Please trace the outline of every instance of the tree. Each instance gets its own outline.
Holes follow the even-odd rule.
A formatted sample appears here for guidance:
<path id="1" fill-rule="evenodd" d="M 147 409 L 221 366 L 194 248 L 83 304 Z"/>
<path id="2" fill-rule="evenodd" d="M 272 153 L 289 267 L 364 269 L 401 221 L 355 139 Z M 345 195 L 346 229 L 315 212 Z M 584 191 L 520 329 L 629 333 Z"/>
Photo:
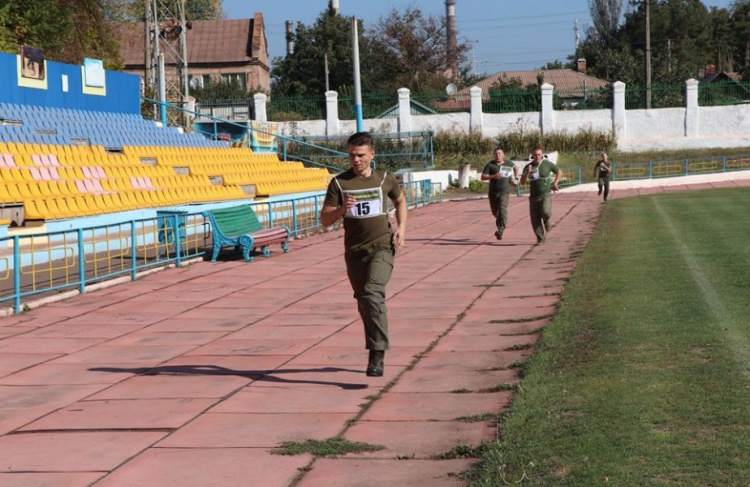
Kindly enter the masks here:
<path id="1" fill-rule="evenodd" d="M 685 79 L 697 76 L 699 71 L 712 61 L 710 40 L 711 36 L 711 20 L 706 6 L 699 0 L 660 0 L 651 2 L 651 31 L 653 82 L 658 83 L 682 83 Z M 645 47 L 643 40 L 645 36 L 645 9 L 640 3 L 637 9 L 625 15 L 625 21 L 619 39 L 621 43 L 632 45 L 635 51 L 643 51 Z"/>
<path id="2" fill-rule="evenodd" d="M 410 6 L 401 11 L 394 8 L 372 28 L 368 32 L 368 41 L 371 57 L 365 60 L 369 73 L 367 84 L 372 88 L 391 92 L 404 86 L 416 93 L 443 90 L 448 81 L 445 74 L 447 68 L 446 35 L 445 21 L 432 16 L 425 16 L 420 9 Z M 468 45 L 464 42 L 458 42 L 457 49 L 459 64 L 465 64 Z"/>
<path id="3" fill-rule="evenodd" d="M 0 50 L 7 52 L 18 52 L 19 45 L 28 45 L 44 49 L 47 59 L 64 62 L 78 64 L 86 57 L 102 59 L 107 68 L 118 68 L 121 64 L 118 43 L 111 34 L 114 27 L 107 10 L 113 2 L 96 0 L 15 0 L 0 7 Z"/>
<path id="4" fill-rule="evenodd" d="M 319 16 L 311 28 L 301 23 L 297 24 L 293 37 L 295 49 L 293 54 L 273 59 L 272 82 L 272 94 L 276 96 L 286 96 L 316 94 L 324 94 L 326 86 L 325 61 L 327 57 L 329 76 L 329 87 L 334 90 L 353 85 L 353 65 L 351 47 L 351 20 L 335 13 L 329 2 L 329 7 Z M 368 46 L 362 39 L 362 29 L 359 28 L 361 57 Z"/>
<path id="5" fill-rule="evenodd" d="M 733 43 L 734 63 L 736 67 L 741 73 L 745 81 L 750 80 L 750 0 L 736 0 L 730 8 L 730 28 L 733 35 Z"/>
<path id="6" fill-rule="evenodd" d="M 402 11 L 394 9 L 371 28 L 365 30 L 361 23 L 359 29 L 359 45 L 363 92 L 393 94 L 397 88 L 406 87 L 416 93 L 443 91 L 449 81 L 444 74 L 447 66 L 445 27 L 442 21 L 432 16 L 424 16 L 419 8 L 409 7 Z M 351 92 L 353 84 L 353 69 L 351 47 L 351 20 L 334 13 L 330 3 L 328 9 L 322 13 L 312 27 L 298 24 L 293 35 L 295 50 L 292 55 L 274 59 L 272 73 L 272 94 L 276 96 L 311 94 L 321 94 L 325 91 L 324 58 L 327 53 L 330 89 L 342 92 Z M 468 48 L 466 43 L 458 43 L 459 61 L 465 65 Z"/>
<path id="7" fill-rule="evenodd" d="M 622 13 L 623 5 L 622 0 L 589 0 L 588 4 L 593 26 L 590 35 L 592 41 L 605 48 L 612 48 L 616 41 Z"/>

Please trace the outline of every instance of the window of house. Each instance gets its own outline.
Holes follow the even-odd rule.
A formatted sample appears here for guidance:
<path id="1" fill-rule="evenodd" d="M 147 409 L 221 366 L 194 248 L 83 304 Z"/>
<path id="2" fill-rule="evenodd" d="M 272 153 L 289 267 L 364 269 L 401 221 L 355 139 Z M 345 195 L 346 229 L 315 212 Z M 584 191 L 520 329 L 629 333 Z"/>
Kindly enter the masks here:
<path id="1" fill-rule="evenodd" d="M 188 80 L 189 86 L 190 88 L 195 89 L 204 87 L 203 80 L 201 76 L 199 76 L 189 75 Z"/>
<path id="2" fill-rule="evenodd" d="M 221 81 L 224 83 L 236 83 L 244 89 L 246 88 L 246 79 L 244 73 L 225 73 L 221 75 Z"/>
<path id="3" fill-rule="evenodd" d="M 201 76 L 202 80 L 202 86 L 205 87 L 209 86 L 211 83 L 212 82 L 210 74 L 205 74 Z"/>

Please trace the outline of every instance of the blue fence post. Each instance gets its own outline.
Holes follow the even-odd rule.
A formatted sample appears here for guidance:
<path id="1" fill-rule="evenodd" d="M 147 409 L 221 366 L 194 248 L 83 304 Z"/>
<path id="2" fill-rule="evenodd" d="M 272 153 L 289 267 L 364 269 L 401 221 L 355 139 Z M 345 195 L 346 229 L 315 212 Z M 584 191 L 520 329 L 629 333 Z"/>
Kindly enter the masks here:
<path id="1" fill-rule="evenodd" d="M 274 227 L 274 220 L 273 215 L 272 204 L 270 201 L 266 204 L 268 204 L 268 211 L 269 227 Z"/>
<path id="2" fill-rule="evenodd" d="M 137 247 L 136 228 L 136 224 L 135 220 L 131 220 L 130 224 L 131 230 L 131 257 L 132 265 L 131 278 L 134 282 L 137 278 Z"/>
<path id="3" fill-rule="evenodd" d="M 726 172 L 726 156 L 722 156 L 722 172 Z"/>
<path id="4" fill-rule="evenodd" d="M 17 235 L 13 237 L 13 245 L 14 267 L 13 271 L 14 281 L 14 310 L 15 314 L 21 314 L 21 267 L 22 265 L 20 255 L 20 239 Z"/>
<path id="5" fill-rule="evenodd" d="M 79 292 L 84 295 L 86 291 L 86 279 L 85 258 L 84 253 L 85 251 L 84 246 L 83 229 L 77 229 L 78 245 L 78 257 L 79 277 L 80 281 L 79 286 Z"/>
<path id="6" fill-rule="evenodd" d="M 174 237 L 173 238 L 176 254 L 176 265 L 179 269 L 182 267 L 181 262 L 181 253 L 182 241 L 180 231 L 180 223 L 177 213 L 168 217 L 172 219 Z"/>
<path id="7" fill-rule="evenodd" d="M 689 159 L 686 158 L 684 161 L 685 165 L 685 174 L 686 176 L 689 175 Z"/>
<path id="8" fill-rule="evenodd" d="M 297 215 L 296 204 L 296 200 L 292 200 L 292 214 L 293 230 L 293 234 L 295 238 L 298 236 L 298 228 Z"/>
<path id="9" fill-rule="evenodd" d="M 649 179 L 653 179 L 653 162 L 649 162 Z"/>
<path id="10" fill-rule="evenodd" d="M 315 227 L 317 228 L 321 226 L 320 217 L 320 211 L 319 204 L 318 199 L 319 201 L 319 197 L 318 195 L 314 195 L 314 202 L 315 212 L 314 210 L 315 216 Z"/>

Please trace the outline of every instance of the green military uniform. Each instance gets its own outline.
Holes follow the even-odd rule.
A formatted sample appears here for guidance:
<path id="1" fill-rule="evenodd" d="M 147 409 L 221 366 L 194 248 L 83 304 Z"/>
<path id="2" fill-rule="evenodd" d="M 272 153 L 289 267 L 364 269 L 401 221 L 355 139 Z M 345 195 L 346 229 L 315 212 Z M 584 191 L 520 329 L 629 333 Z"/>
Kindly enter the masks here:
<path id="1" fill-rule="evenodd" d="M 492 214 L 496 217 L 496 237 L 501 238 L 509 220 L 507 211 L 509 204 L 510 195 L 512 188 L 511 182 L 515 176 L 515 166 L 513 162 L 509 161 L 504 161 L 500 164 L 493 160 L 486 164 L 482 172 L 483 175 L 488 175 L 493 176 L 497 174 L 503 175 L 500 179 L 490 179 L 489 184 L 488 197 Z"/>
<path id="2" fill-rule="evenodd" d="M 598 172 L 598 194 L 601 195 L 603 191 L 603 198 L 605 201 L 608 199 L 609 191 L 609 178 L 610 170 L 606 168 L 606 165 L 603 160 L 599 160 L 596 164 L 594 169 Z"/>
<path id="3" fill-rule="evenodd" d="M 545 234 L 549 229 L 549 221 L 552 212 L 551 189 L 555 176 L 559 171 L 558 167 L 549 160 L 543 159 L 537 167 L 530 163 L 525 166 L 523 172 L 525 174 L 530 171 L 527 178 L 530 186 L 530 215 L 532 227 L 537 238 L 537 243 L 543 243 L 545 239 Z"/>
<path id="4" fill-rule="evenodd" d="M 351 169 L 334 178 L 328 186 L 324 206 L 340 207 L 345 201 L 345 195 L 357 198 L 357 204 L 347 211 L 344 220 L 344 231 L 345 259 L 348 275 L 365 329 L 366 346 L 368 350 L 383 351 L 389 349 L 387 313 L 385 301 L 385 288 L 392 272 L 395 252 L 392 242 L 392 230 L 387 215 L 387 198 L 396 199 L 401 195 L 401 189 L 394 176 L 383 171 L 373 170 L 369 177 L 358 177 Z"/>

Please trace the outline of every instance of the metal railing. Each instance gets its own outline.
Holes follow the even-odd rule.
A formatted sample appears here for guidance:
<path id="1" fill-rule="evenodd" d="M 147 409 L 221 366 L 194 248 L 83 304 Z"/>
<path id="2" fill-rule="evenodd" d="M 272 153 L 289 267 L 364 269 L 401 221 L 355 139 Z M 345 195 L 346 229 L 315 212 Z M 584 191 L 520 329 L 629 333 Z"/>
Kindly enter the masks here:
<path id="1" fill-rule="evenodd" d="M 183 261 L 203 257 L 211 245 L 211 230 L 207 220 L 200 211 L 167 211 L 158 212 L 154 218 L 139 219 L 104 225 L 32 235 L 16 235 L 0 238 L 0 248 L 4 249 L 0 256 L 0 304 L 10 303 L 16 315 L 24 310 L 24 302 L 32 298 L 73 290 L 84 293 L 91 284 L 124 276 L 136 280 L 143 271 L 169 265 L 181 266 Z M 269 227 L 284 225 L 289 228 L 293 238 L 322 230 L 319 215 L 324 199 L 323 193 L 309 196 L 272 201 L 249 203 L 262 223 Z M 428 180 L 403 184 L 408 207 L 412 208 L 442 201 L 442 187 Z"/>
<path id="2" fill-rule="evenodd" d="M 720 156 L 708 158 L 636 163 L 613 163 L 612 168 L 612 180 L 622 180 L 651 179 L 667 177 L 684 176 L 699 174 L 727 172 L 750 169 L 750 155 L 735 155 L 733 156 Z"/>
<path id="3" fill-rule="evenodd" d="M 386 169 L 390 171 L 396 171 L 400 169 L 425 169 L 434 167 L 434 132 L 377 133 L 372 133 L 376 147 L 375 166 L 379 169 Z M 284 161 L 288 158 L 306 161 L 338 171 L 349 169 L 347 146 L 348 135 L 339 136 L 299 136 L 295 139 L 284 139 L 281 144 L 280 155 Z"/>

